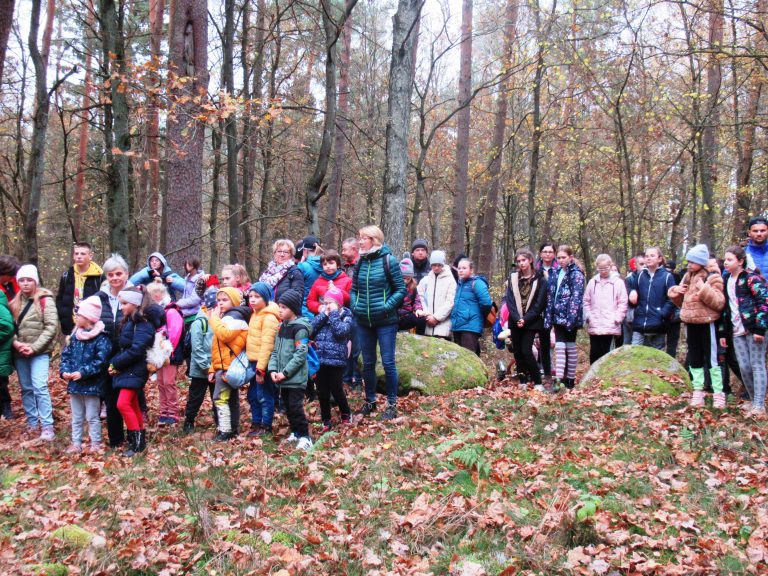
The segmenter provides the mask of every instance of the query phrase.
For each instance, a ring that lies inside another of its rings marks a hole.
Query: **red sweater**
[[[320,302],[328,289],[329,280],[321,275],[313,284],[307,298],[307,308],[314,314],[318,314]],[[342,271],[333,281],[335,287],[344,292],[344,303],[347,307],[350,302],[350,294],[352,286],[352,279]]]

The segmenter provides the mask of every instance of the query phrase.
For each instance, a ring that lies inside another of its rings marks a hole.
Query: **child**
[[[247,398],[251,408],[252,425],[248,437],[257,437],[267,434],[271,436],[275,405],[274,385],[267,370],[270,356],[274,348],[276,335],[280,321],[279,306],[270,300],[273,294],[271,286],[263,282],[252,283],[248,293],[249,304],[253,312],[250,320],[246,348],[249,362],[255,365],[255,375],[249,386]]]
[[[158,282],[152,282],[147,286],[146,291],[152,302],[165,310],[165,321],[164,332],[173,350],[169,362],[157,370],[157,382],[160,405],[160,411],[158,422],[161,426],[168,425],[174,425],[178,422],[179,400],[176,378],[178,366],[183,363],[183,354],[182,337],[184,329],[184,322],[183,315],[179,307],[173,303],[165,285]]]
[[[300,316],[303,300],[301,293],[290,289],[282,294],[278,302],[282,322],[275,340],[275,346],[270,358],[268,369],[273,381],[278,388],[287,411],[291,432],[287,440],[291,443],[296,442],[299,449],[308,451],[313,445],[308,429],[308,425],[303,406],[303,401],[308,375],[307,354],[310,326],[307,320]]]
[[[66,347],[62,350],[59,371],[61,378],[68,382],[67,390],[70,395],[70,403],[72,411],[72,445],[67,449],[67,453],[78,453],[82,451],[83,425],[87,420],[92,452],[99,452],[102,448],[102,438],[100,416],[100,395],[106,378],[112,348],[111,339],[106,333],[104,323],[100,320],[102,309],[101,300],[95,295],[80,301],[76,309],[75,328]]]
[[[726,272],[724,279],[727,302],[723,311],[723,317],[728,345],[734,348],[744,384],[752,400],[749,415],[760,418],[765,417],[766,371],[765,357],[766,353],[765,333],[768,328],[768,287],[764,278],[758,274],[746,269],[747,254],[740,246],[731,246],[725,253],[724,264]]]
[[[451,314],[451,325],[453,333],[454,342],[480,356],[479,344],[486,318],[492,307],[492,302],[485,277],[475,275],[473,262],[467,258],[461,258],[457,265],[459,279],[454,299],[454,303]]]
[[[726,405],[726,397],[723,390],[722,371],[718,365],[717,352],[717,339],[715,331],[715,322],[719,319],[725,303],[722,278],[715,259],[710,260],[709,250],[705,244],[698,244],[687,252],[688,270],[679,285],[673,286],[668,290],[668,296],[677,307],[681,308],[680,319],[686,326],[688,350],[688,360],[694,389],[690,405],[694,407],[704,406],[705,392],[705,371],[709,372],[713,393],[713,408],[724,409]]]
[[[344,294],[339,288],[332,287],[325,294],[317,315],[312,319],[312,337],[315,341],[320,364],[316,379],[323,423],[323,433],[330,431],[332,427],[330,398],[332,394],[338,405],[342,423],[349,423],[351,413],[342,382],[350,350],[350,338],[352,330],[352,315],[350,310],[343,306]]]
[[[325,293],[333,286],[342,291],[344,298],[344,303],[349,305],[349,300],[352,284],[352,280],[344,271],[340,269],[341,263],[341,258],[339,254],[336,250],[327,250],[324,254],[320,256],[320,260],[323,270],[312,285],[307,298],[307,307],[313,315],[317,314],[321,305],[321,301]]]
[[[231,440],[237,436],[239,424],[239,391],[229,386],[226,381],[226,371],[237,356],[245,348],[248,331],[248,323],[251,313],[247,306],[242,306],[241,290],[231,287],[222,287],[217,294],[217,305],[210,314],[210,328],[213,332],[212,345],[212,360],[208,376],[209,382],[215,382],[213,397],[218,419],[218,433],[214,440],[219,442]]]
[[[42,427],[40,439],[49,442],[55,439],[52,405],[48,385],[50,354],[54,347],[59,327],[59,321],[52,292],[39,287],[39,275],[35,265],[27,264],[19,268],[16,277],[20,290],[9,305],[17,327],[13,344],[15,365],[17,370],[22,394],[22,402],[27,418],[28,430],[34,432],[38,426]]]
[[[417,313],[423,310],[417,289],[418,285],[414,277],[414,266],[411,258],[404,258],[400,263],[400,267],[406,289],[406,294],[402,304],[398,309],[398,331],[406,331],[415,329],[417,334],[423,334],[426,326],[426,320],[423,316],[418,316]]]
[[[119,339],[120,351],[112,358],[108,371],[113,378],[112,387],[119,390],[117,407],[127,427],[127,448],[123,453],[123,457],[132,457],[146,449],[146,434],[143,415],[139,406],[139,393],[144,387],[149,376],[146,360],[146,352],[153,345],[155,328],[145,317],[142,309],[143,297],[141,290],[135,287],[129,287],[120,291],[118,295],[123,316]]]
[[[191,434],[194,430],[194,423],[205,397],[206,390],[208,391],[213,403],[214,384],[207,379],[211,362],[211,356],[213,332],[210,328],[210,315],[217,302],[218,287],[210,287],[204,292],[203,303],[196,317],[189,326],[191,345],[191,353],[189,367],[189,375],[191,379],[185,411],[185,419],[183,427],[183,434]],[[217,415],[215,407],[213,411],[214,418],[217,422]]]

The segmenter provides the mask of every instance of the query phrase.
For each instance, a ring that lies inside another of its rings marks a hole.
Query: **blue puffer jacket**
[[[583,299],[585,287],[585,278],[583,273],[576,263],[572,262],[565,268],[564,277],[558,289],[558,277],[561,270],[549,275],[547,306],[545,320],[545,328],[549,329],[553,326],[563,326],[566,330],[571,331],[581,328],[583,324]]]
[[[633,330],[643,333],[661,333],[667,331],[667,325],[673,314],[675,309],[674,303],[667,297],[668,290],[675,285],[674,276],[660,266],[652,277],[647,269],[643,269],[638,276],[636,289],[638,297],[633,324]]]
[[[745,248],[746,253],[750,256],[754,265],[760,272],[762,276],[768,275],[768,241],[760,245],[754,244],[753,240],[750,239],[747,246]]]
[[[312,335],[321,365],[342,367],[347,365],[349,348],[348,343],[350,339],[352,330],[352,312],[345,307],[328,315],[321,313],[317,314],[312,320]]]
[[[142,320],[136,323],[130,319],[123,325],[119,338],[120,352],[112,358],[111,364],[119,373],[113,377],[113,388],[121,388],[138,389],[143,388],[149,376],[146,358],[147,350],[154,344],[155,329],[148,321]]]
[[[484,326],[485,318],[490,310],[492,303],[486,279],[481,277],[473,276],[468,279],[459,281],[456,289],[453,308],[451,314],[451,328],[454,332],[463,331],[481,334]]]
[[[367,327],[379,327],[398,323],[398,316],[397,311],[402,303],[406,293],[406,289],[398,261],[392,255],[388,246],[384,245],[365,254],[361,254],[353,282],[351,297],[351,309],[357,323]],[[384,265],[384,257],[389,259],[389,275],[387,275]]]
[[[303,292],[302,315],[307,318],[311,318],[313,315],[307,307],[307,300],[311,287],[324,270],[320,261],[320,256],[310,256],[307,260],[302,262],[297,265],[303,276],[304,286]]]
[[[77,328],[70,338],[68,343],[61,353],[59,372],[60,376],[65,373],[80,372],[81,376],[79,380],[69,380],[67,388],[68,393],[95,396],[101,395],[103,386],[108,376],[107,371],[112,349],[111,338],[105,331],[104,324],[99,320],[91,330],[87,332]]]
[[[183,294],[185,290],[185,280],[172,270],[164,256],[159,252],[153,252],[147,259],[147,266],[133,274],[128,281],[135,286],[141,285],[145,286],[153,281],[154,277],[149,262],[152,257],[157,257],[163,265],[163,270],[161,274],[162,279],[171,294],[172,298],[175,300],[175,292]],[[172,279],[170,283],[166,283],[168,278]]]

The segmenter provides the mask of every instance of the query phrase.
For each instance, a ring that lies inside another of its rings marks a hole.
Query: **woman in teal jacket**
[[[407,292],[398,261],[384,243],[384,234],[377,226],[371,225],[359,230],[360,257],[354,275],[351,297],[351,307],[358,329],[358,335],[362,354],[366,402],[358,413],[366,417],[376,409],[376,349],[378,344],[385,373],[387,401],[387,407],[381,418],[386,421],[398,417],[396,408],[398,385],[398,376],[395,358],[395,345],[398,326],[398,310]]]
[[[11,405],[11,398],[8,387],[9,381],[9,377],[13,372],[12,351],[12,347],[14,332],[14,324],[13,319],[5,292],[0,290],[0,414],[3,418],[12,419],[13,415]]]
[[[451,315],[451,326],[453,333],[454,341],[461,346],[474,352],[479,355],[479,339],[482,333],[486,316],[490,311],[492,304],[487,282],[485,278],[474,274],[474,266],[471,260],[463,257],[459,262],[457,267],[459,279],[455,294],[454,304]]]

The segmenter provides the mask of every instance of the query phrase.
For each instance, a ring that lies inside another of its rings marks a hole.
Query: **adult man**
[[[92,261],[93,252],[90,244],[86,242],[76,242],[73,248],[73,266],[63,273],[60,279],[59,286],[55,301],[63,336],[70,335],[74,328],[74,312],[80,301],[99,292],[101,285],[105,278],[102,269]]]
[[[668,290],[675,285],[674,277],[663,267],[664,257],[659,247],[652,247],[645,250],[645,268],[638,275],[637,284],[629,294],[629,302],[635,306],[632,340],[632,345],[645,345],[664,351],[666,346],[667,324],[674,310],[674,305],[667,295]]]
[[[768,217],[760,215],[750,219],[748,228],[749,240],[745,250],[752,261],[755,268],[760,270],[761,275],[765,276],[768,272]]]
[[[346,275],[354,279],[354,273],[359,257],[359,247],[357,239],[352,237],[342,241],[342,246],[341,255],[343,259],[342,268]]]
[[[430,261],[428,257],[428,242],[424,239],[415,239],[411,246],[411,257],[414,267],[414,278],[418,284],[425,276],[426,276],[430,273],[431,269]]]

